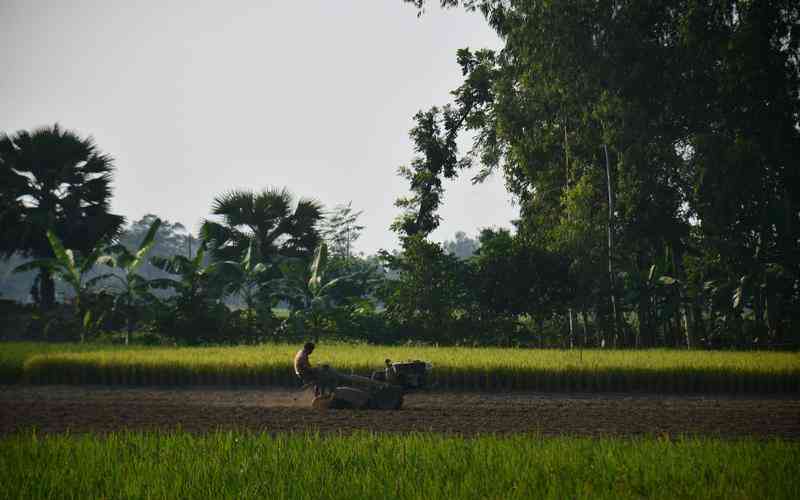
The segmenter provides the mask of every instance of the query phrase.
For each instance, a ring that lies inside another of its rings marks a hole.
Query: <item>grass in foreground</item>
[[[134,433],[112,434],[105,437],[59,435],[55,436],[17,435],[0,439],[0,489],[7,498],[279,498],[305,499],[396,498],[404,499],[535,498],[800,498],[800,476],[796,473],[800,459],[800,443],[689,439],[673,441],[652,438],[634,439],[541,438],[534,436],[459,438],[423,434],[401,435],[360,434],[336,437],[296,434],[272,436],[264,434],[216,433],[200,436],[177,432],[168,434]]]
[[[609,391],[643,390],[657,392],[773,392],[796,393],[800,390],[800,353],[654,350],[634,351],[590,350],[580,353],[576,351],[496,348],[379,346],[362,344],[326,344],[322,342],[313,356],[314,364],[328,363],[342,371],[366,374],[381,368],[383,359],[423,359],[434,364],[433,381],[442,388]],[[180,348],[160,347],[123,347],[5,343],[0,346],[22,380],[55,383],[183,384],[226,384],[291,385],[296,383],[290,362],[299,345],[267,344],[259,346]],[[46,352],[36,353],[40,345]]]

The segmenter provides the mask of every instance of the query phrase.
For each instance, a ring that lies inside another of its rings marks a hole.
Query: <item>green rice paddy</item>
[[[433,384],[441,389],[576,391],[644,391],[674,393],[704,392],[737,393],[800,393],[800,353],[657,350],[630,351],[600,350],[577,351],[498,348],[383,346],[360,344],[326,344],[322,342],[312,356],[313,364],[327,363],[344,372],[368,375],[371,371],[381,369],[385,358],[396,360],[421,359],[433,364]],[[259,346],[219,347],[119,347],[66,344],[0,343],[0,373],[5,380],[35,383],[91,383],[137,385],[192,385],[197,384],[293,386],[297,384],[291,365],[293,355],[301,346],[288,344],[267,344]]]
[[[796,468],[800,460],[800,443],[780,441],[693,439],[634,439],[540,438],[532,434],[503,437],[486,436],[468,439],[426,434],[392,435],[361,434],[324,437],[312,434],[274,435],[225,432],[196,435],[177,431],[173,433],[122,433],[106,435],[14,435],[0,439],[0,489],[6,498],[232,498],[323,499],[386,498],[408,499],[623,498],[706,498],[710,499],[767,498],[800,498],[800,477]]]

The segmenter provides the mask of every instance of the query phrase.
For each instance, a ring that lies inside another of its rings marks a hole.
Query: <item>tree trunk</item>
[[[543,323],[543,319],[539,318],[537,321],[539,333],[539,347],[542,348],[544,347],[544,334]]]
[[[587,316],[586,312],[585,307],[582,307],[580,311],[581,319],[583,326],[583,337],[582,346],[585,347],[588,345],[589,339],[589,334],[587,321]]]
[[[783,318],[782,295],[775,290],[776,283],[768,281],[765,294],[766,318],[766,323],[769,330],[769,334],[771,339],[774,343],[781,344],[785,341],[783,329]]]
[[[129,345],[130,338],[134,327],[134,323],[133,319],[129,316],[126,322],[126,326],[125,345]]]
[[[649,312],[647,306],[649,300],[649,296],[643,295],[641,297],[640,295],[637,313],[639,322],[639,326],[636,341],[636,347],[646,347],[646,336],[649,329]]]
[[[575,339],[574,335],[573,316],[573,312],[572,308],[568,308],[569,330],[569,349],[573,349],[574,345],[574,339]]]
[[[708,336],[706,331],[705,324],[703,318],[702,308],[697,304],[697,298],[694,298],[692,302],[692,310],[693,330],[695,337],[696,344],[699,338],[705,338],[707,344]]]
[[[606,343],[607,324],[608,324],[606,316],[601,316],[605,311],[605,305],[598,297],[598,300],[595,308],[596,314],[596,332],[598,347],[604,348]]]
[[[52,310],[55,304],[55,283],[50,271],[46,269],[41,269],[39,276],[39,288],[38,295],[39,305],[42,310],[47,311]]]

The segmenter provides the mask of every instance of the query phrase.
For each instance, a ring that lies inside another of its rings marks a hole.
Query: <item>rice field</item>
[[[673,393],[800,393],[800,353],[654,350],[636,351],[592,350],[583,351],[419,346],[380,346],[361,344],[326,344],[322,342],[312,356],[313,364],[327,363],[344,372],[368,375],[371,371],[381,369],[385,358],[396,360],[420,359],[433,363],[432,382],[439,389],[615,392],[638,391]],[[123,347],[2,343],[0,370],[8,379],[32,383],[90,383],[136,385],[258,385],[292,386],[297,384],[291,367],[292,357],[300,346],[287,344],[229,347]]]
[[[412,499],[561,498],[787,498],[800,498],[800,476],[796,473],[800,458],[800,443],[788,441],[694,439],[594,439],[569,437],[542,439],[535,435],[488,436],[466,439],[430,434],[391,435],[363,433],[346,436],[322,436],[315,434],[263,434],[224,432],[196,435],[180,431],[168,433],[127,433],[39,436],[34,433],[13,435],[0,439],[0,489],[6,498],[231,498],[322,499],[385,498]]]
[[[73,352],[88,352],[109,349],[109,346],[93,344],[32,342],[0,342],[0,383],[14,383],[24,379],[24,364],[27,359],[39,354]]]

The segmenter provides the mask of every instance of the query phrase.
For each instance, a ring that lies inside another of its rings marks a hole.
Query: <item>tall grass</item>
[[[745,393],[750,392],[795,393],[800,392],[800,354],[767,352],[725,352],[658,350],[633,351],[591,350],[580,354],[575,351],[495,348],[378,346],[361,344],[321,344],[312,357],[315,364],[328,363],[341,371],[364,374],[383,367],[383,359],[422,359],[433,363],[433,383],[440,388],[490,390],[703,392]],[[291,368],[292,358],[299,345],[269,344],[260,346],[184,348],[122,348],[79,351],[66,346],[62,353],[55,350],[38,354],[27,351],[21,369],[21,380],[36,383],[85,383],[182,385],[188,384],[271,385],[293,385],[297,383]]]
[[[376,498],[419,499],[612,498],[800,498],[800,476],[796,473],[800,458],[800,443],[688,439],[672,441],[653,438],[633,439],[540,438],[528,435],[465,439],[426,434],[398,435],[361,434],[323,437],[312,434],[267,435],[230,432],[195,435],[178,432],[165,434],[139,433],[112,434],[102,437],[91,435],[17,435],[0,439],[0,489],[6,498],[205,498],[333,499]]]

